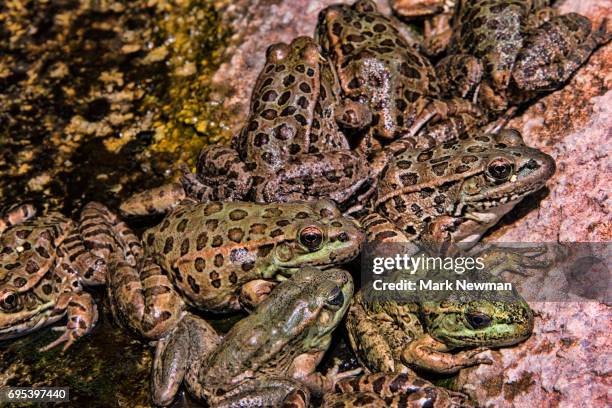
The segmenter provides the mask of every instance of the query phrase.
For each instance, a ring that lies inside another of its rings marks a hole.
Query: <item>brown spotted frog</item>
[[[474,245],[484,233],[526,196],[542,188],[555,171],[555,162],[549,155],[525,145],[519,131],[507,129],[495,134],[482,134],[475,137],[449,140],[432,148],[422,149],[403,149],[392,152],[381,175],[376,194],[371,202],[372,212],[363,218],[362,222],[367,231],[368,241],[395,242],[421,242],[438,244],[450,241],[467,245]]]
[[[145,257],[138,267],[122,261],[115,265],[108,279],[109,296],[115,299],[114,313],[125,325],[147,338],[158,338],[166,334],[180,319],[188,306],[208,312],[234,311],[257,304],[275,284],[289,277],[304,266],[310,265],[325,269],[350,261],[360,253],[364,236],[354,219],[342,216],[334,203],[328,200],[313,202],[300,202],[269,204],[237,202],[184,203],[168,215],[159,225],[148,230],[143,234]]]
[[[378,12],[373,1],[359,0],[351,6],[339,4],[328,7],[320,13],[316,36],[324,51],[331,59],[340,81],[343,98],[362,104],[371,112],[371,121],[361,125],[369,131],[364,143],[366,150],[374,139],[391,140],[415,135],[429,122],[435,119],[444,120],[450,117],[455,119],[439,126],[447,129],[440,135],[430,129],[426,133],[442,139],[464,132],[482,123],[479,109],[467,101],[462,99],[442,100],[434,68],[426,58],[409,45],[391,20]]]
[[[472,97],[489,112],[496,115],[511,107],[527,101],[542,93],[560,88],[587,59],[597,47],[609,41],[612,37],[605,27],[605,20],[599,29],[593,30],[591,21],[582,15],[574,13],[559,15],[549,5],[550,1],[506,0],[486,0],[482,1],[458,0],[453,18],[448,56],[437,65],[436,70],[444,89],[449,90],[448,95],[467,97]]]
[[[117,219],[106,207],[97,203],[89,203],[83,209],[78,224],[58,213],[51,213],[35,219],[35,209],[29,205],[19,206],[5,214],[0,221],[0,341],[24,335],[56,322],[67,315],[67,323],[62,335],[43,349],[48,349],[64,343],[64,351],[79,338],[89,333],[96,323],[98,316],[97,308],[91,296],[83,290],[83,286],[105,284],[106,261],[112,252],[125,252],[128,248],[136,251],[140,242],[124,224]],[[134,262],[134,258],[127,258],[126,262]]]
[[[352,102],[339,100],[339,84],[329,62],[322,56],[316,43],[310,37],[298,37],[289,44],[279,43],[268,47],[265,64],[253,89],[249,115],[241,132],[233,139],[232,146],[214,145],[204,148],[198,159],[196,174],[187,174],[183,182],[184,191],[175,185],[162,188],[127,201],[122,207],[124,213],[143,215],[148,212],[158,212],[176,204],[186,194],[201,201],[220,200],[250,200],[258,202],[279,202],[328,198],[340,203],[346,202],[370,179],[369,168],[365,159],[350,149],[349,143],[339,128],[338,121],[349,125],[360,113],[360,106]]]
[[[326,376],[316,372],[316,368],[330,344],[332,332],[342,320],[353,294],[353,284],[351,276],[345,271],[333,268],[323,271],[317,268],[306,267],[295,272],[291,278],[279,284],[270,294],[251,314],[234,325],[226,335],[220,336],[204,321],[192,315],[187,315],[168,336],[158,342],[153,369],[152,391],[154,404],[167,405],[171,403],[183,381],[189,393],[215,407],[246,406],[280,406],[289,394],[302,401],[302,406],[307,406],[310,391],[321,393],[331,389],[338,380],[354,375],[355,371],[338,373],[334,370]]]

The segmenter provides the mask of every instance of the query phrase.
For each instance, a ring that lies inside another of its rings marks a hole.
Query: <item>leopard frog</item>
[[[203,149],[197,161],[196,175],[187,173],[183,181],[184,190],[175,185],[161,188],[129,200],[121,206],[124,213],[141,215],[151,212],[160,212],[178,203],[186,194],[201,201],[220,200],[251,200],[259,202],[277,202],[330,198],[339,203],[347,202],[369,179],[369,169],[365,160],[350,148],[348,141],[339,128],[338,122],[349,124],[360,114],[360,106],[349,101],[338,100],[339,86],[336,76],[329,63],[321,54],[317,44],[310,37],[298,37],[289,44],[280,43],[272,45],[267,50],[266,61],[253,89],[249,115],[242,130],[232,141],[232,146],[212,145]]]
[[[114,299],[114,314],[128,327],[147,338],[160,338],[176,325],[188,306],[208,312],[221,312],[237,310],[255,305],[268,294],[273,286],[308,265],[326,269],[349,261],[359,254],[364,238],[359,226],[352,218],[342,216],[333,202],[324,200],[316,202],[302,202],[267,204],[236,202],[184,203],[168,215],[159,225],[148,230],[143,235],[145,256],[138,268],[121,261],[117,262],[109,279],[109,296]]]
[[[597,47],[609,41],[612,36],[605,30],[605,21],[599,29],[593,30],[591,21],[582,15],[574,13],[559,15],[549,6],[549,0],[485,0],[481,1],[457,0],[450,39],[449,55],[438,64],[436,69],[443,86],[452,95],[473,96],[477,101],[490,112],[496,115],[512,106],[525,102],[541,93],[560,88],[587,59]]]
[[[415,368],[433,372],[449,374],[455,373],[462,368],[492,361],[480,354],[489,348],[511,346],[528,338],[533,330],[533,312],[515,290],[495,291],[485,291],[475,295],[457,290],[453,290],[436,298],[424,295],[416,296],[410,291],[405,298],[388,291],[375,291],[372,285],[367,285],[354,296],[347,318],[347,327],[351,344],[361,361],[372,371],[391,372],[408,372]],[[489,282],[496,278],[485,272],[472,271],[462,274],[461,279],[483,279]],[[390,279],[397,281],[419,275],[409,275],[396,270]],[[425,275],[428,279],[436,276],[436,271],[426,270]],[[449,276],[442,273],[443,280]]]
[[[310,266],[297,271],[290,279],[279,284],[269,296],[251,314],[234,325],[227,334],[221,337],[204,321],[191,315],[186,316],[167,337],[158,342],[154,363],[152,387],[154,402],[159,405],[167,405],[171,403],[181,383],[185,382],[189,393],[200,399],[206,400],[210,406],[279,406],[289,394],[297,394],[306,406],[310,390],[319,393],[331,389],[336,381],[353,374],[352,372],[324,376],[314,371],[330,344],[332,332],[343,318],[353,294],[353,284],[351,276],[345,271],[335,268],[324,271]]]
[[[484,233],[526,196],[542,188],[555,171],[555,162],[549,155],[525,145],[519,132],[511,128],[495,134],[482,134],[473,138],[453,139],[432,148],[399,150],[392,153],[378,183],[376,196],[372,200],[372,212],[361,220],[368,234],[368,241],[395,242],[412,242],[416,241],[438,243],[451,239],[453,243],[475,244]]]
[[[83,285],[99,285],[105,282],[106,260],[112,252],[124,252],[129,246],[133,252],[138,250],[139,242],[125,224],[121,222],[105,207],[96,202],[85,205],[78,224],[59,213],[51,213],[35,219],[35,209],[29,205],[19,206],[7,213],[0,222],[0,340],[9,339],[30,333],[68,316],[67,323],[63,334],[44,348],[49,349],[64,342],[64,351],[77,339],[91,331],[98,318],[97,308],[91,296],[83,290]],[[128,258],[126,262],[134,262],[134,258]]]
[[[429,60],[411,47],[390,19],[378,12],[373,1],[359,0],[351,6],[341,4],[329,6],[320,13],[316,36],[324,51],[331,59],[337,72],[342,90],[342,97],[364,105],[371,113],[371,121],[360,124],[368,130],[364,145],[366,150],[377,139],[385,141],[414,135],[432,119],[445,119],[452,116],[456,119],[444,124],[445,133],[436,137],[447,138],[449,134],[457,134],[480,123],[480,111],[466,100],[457,99],[446,101],[439,99],[440,91],[434,69]],[[427,131],[431,135],[437,135],[432,131]]]

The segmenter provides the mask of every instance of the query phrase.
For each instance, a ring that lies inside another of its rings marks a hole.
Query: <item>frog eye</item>
[[[319,228],[310,226],[312,227],[308,227],[301,231],[299,239],[302,244],[312,251],[318,249],[323,241],[323,233]]]
[[[13,311],[18,307],[18,295],[11,291],[6,291],[8,292],[3,293],[1,297],[0,298],[0,309],[1,309],[8,312]]]
[[[491,319],[488,315],[479,313],[471,313],[466,316],[468,322],[472,328],[477,329],[482,329],[487,327],[491,325]]]
[[[508,160],[504,158],[496,158],[489,163],[487,167],[487,172],[489,176],[498,181],[503,181],[508,179],[513,173],[513,164]]]
[[[331,292],[330,295],[329,299],[327,301],[328,304],[336,307],[341,306],[344,302],[344,296],[340,288],[336,286]]]

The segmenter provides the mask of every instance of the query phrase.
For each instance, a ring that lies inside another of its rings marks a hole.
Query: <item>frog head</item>
[[[461,146],[461,164],[457,169],[466,175],[459,191],[459,198],[454,215],[469,221],[460,227],[463,231],[456,234],[455,240],[476,241],[480,234],[494,224],[526,196],[542,188],[555,171],[555,163],[552,157],[538,150],[525,145],[519,132],[508,128],[497,134],[482,135],[464,142]]]
[[[341,269],[333,268],[325,271],[312,267],[304,267],[289,280],[281,283],[261,305],[256,312],[278,337],[276,341],[285,340],[294,344],[296,339],[300,339],[298,353],[303,353],[326,350],[331,339],[331,334],[340,322],[345,314],[353,295],[353,282],[349,273]]]
[[[34,286],[25,291],[20,291],[12,285],[4,285],[0,286],[0,340],[8,339],[24,335],[37,330],[42,327],[53,323],[61,318],[64,314],[54,314],[55,298],[47,294],[43,287],[47,287],[51,288],[53,284],[50,279],[45,276]]]
[[[58,293],[54,289],[53,269],[56,265],[55,248],[59,240],[58,235],[63,230],[71,226],[70,222],[61,216],[50,214],[46,218],[40,221],[27,221],[0,234],[0,340],[8,339],[24,335],[59,320],[64,314],[53,313]]]
[[[364,242],[364,233],[355,219],[342,215],[334,203],[328,200],[322,200],[314,203],[307,203],[310,211],[300,211],[295,214],[294,223],[287,227],[286,235],[288,239],[276,246],[274,260],[276,268],[282,273],[292,273],[297,272],[301,266],[314,266],[326,268],[345,263],[353,259],[359,254]]]
[[[306,354],[315,356],[319,360],[330,344],[332,331],[337,327],[347,310],[353,294],[353,283],[350,274],[344,270],[333,268],[325,271],[312,267],[305,267],[294,274],[291,278],[280,283],[262,303],[247,317],[236,324],[226,335],[214,358],[228,360],[232,360],[232,364],[222,364],[225,371],[229,366],[233,367],[232,376],[241,374],[246,363],[251,371],[286,374],[294,365],[305,364],[313,369],[318,362],[310,360],[300,362],[298,357]]]
[[[431,336],[447,345],[450,349],[460,347],[501,347],[516,344],[529,337],[533,329],[533,312],[525,301],[514,291],[497,292],[494,297],[483,297],[479,299],[465,299],[461,293],[455,294],[450,298],[440,302],[426,302],[422,304],[421,315],[425,328]]]
[[[354,292],[353,281],[349,273],[341,269],[335,268],[324,271],[310,267],[302,269],[295,277],[296,281],[303,282],[303,288],[302,301],[307,300],[307,305],[303,312],[298,312],[299,320],[288,319],[287,329],[291,327],[295,330],[300,326],[305,327],[303,345],[308,350],[325,350],[328,346],[331,339],[331,334],[341,321],[347,310]],[[302,303],[296,302],[296,306]],[[294,324],[302,320],[299,324]]]

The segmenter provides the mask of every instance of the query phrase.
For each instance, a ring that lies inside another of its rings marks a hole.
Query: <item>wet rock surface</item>
[[[228,33],[221,24],[219,14],[212,3],[192,1],[63,1],[2,2],[0,6],[0,158],[0,208],[20,200],[32,200],[42,206],[61,209],[68,213],[75,212],[85,201],[100,200],[113,205],[132,191],[158,184],[172,173],[177,162],[190,160],[205,143],[225,137],[221,118],[208,99],[210,74],[218,67],[218,52]]]
[[[210,141],[225,140],[239,129],[247,112],[251,89],[265,59],[265,50],[272,42],[287,42],[299,35],[312,35],[319,10],[336,1],[254,0],[207,2],[181,1],[91,2],[34,2],[27,9],[12,0],[0,6],[0,208],[24,199],[71,214],[92,198],[114,206],[131,192],[158,185],[175,174],[176,163],[192,160],[201,146]],[[510,125],[521,129],[528,145],[539,148],[556,158],[557,172],[544,191],[523,201],[486,239],[490,241],[515,241],[563,242],[612,240],[610,141],[612,137],[612,44],[599,49],[564,89],[551,94],[528,107]],[[454,384],[483,404],[495,406],[572,406],[578,400],[590,406],[605,406],[610,385],[610,306],[597,301],[554,302],[529,302],[537,314],[535,333],[528,341],[516,347],[490,352],[496,364],[461,371]],[[0,385],[69,385],[77,401],[89,401],[102,394],[100,406],[148,406],[150,347],[113,326],[106,316],[92,333],[63,354],[58,351],[39,353],[35,350],[55,336],[51,329],[0,346]],[[568,0],[558,4],[562,12],[578,11],[598,23],[612,12],[612,1]],[[377,1],[382,10],[389,12],[386,1]],[[333,353],[347,356],[342,346]]]

